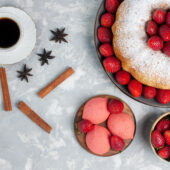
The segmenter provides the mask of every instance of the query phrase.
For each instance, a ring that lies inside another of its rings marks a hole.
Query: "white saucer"
[[[36,41],[36,28],[34,23],[30,16],[23,11],[17,8],[13,7],[1,7],[0,10],[0,18],[9,18],[15,21],[18,25],[20,29],[20,37],[16,44],[9,48],[0,48],[0,64],[13,64],[18,62],[26,58],[32,51],[35,45]]]

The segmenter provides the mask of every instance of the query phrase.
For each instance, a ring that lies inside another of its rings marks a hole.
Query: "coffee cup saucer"
[[[12,47],[6,48],[1,48],[0,46],[0,64],[4,65],[13,64],[18,62],[26,58],[32,51],[36,43],[36,28],[34,23],[30,16],[27,13],[20,9],[13,7],[1,7],[0,10],[0,19],[3,18],[7,18],[13,20],[18,26],[20,30],[20,36],[18,40]]]

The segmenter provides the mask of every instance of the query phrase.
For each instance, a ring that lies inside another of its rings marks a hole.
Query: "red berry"
[[[163,147],[165,143],[165,139],[164,138],[159,131],[156,130],[152,132],[151,137],[151,141],[153,146],[158,149]]]
[[[170,28],[170,12],[168,12],[166,18],[166,23]]]
[[[163,47],[163,40],[158,36],[152,36],[148,41],[148,46],[154,50],[154,51],[158,51],[162,49]]]
[[[122,85],[127,85],[129,83],[131,76],[127,71],[122,70],[118,72],[117,72],[115,77],[117,82]]]
[[[135,97],[140,97],[142,93],[142,88],[143,88],[141,83],[134,79],[130,80],[130,81],[128,85],[128,88],[131,94]]]
[[[104,43],[108,43],[112,42],[113,36],[113,35],[110,29],[103,27],[99,27],[98,30],[98,38],[100,42]]]
[[[163,51],[169,58],[170,56],[170,41],[168,42],[167,42],[164,44]]]
[[[155,97],[156,95],[156,89],[152,87],[148,86],[144,86],[143,89],[143,96],[147,99],[151,99]]]
[[[168,90],[158,89],[157,92],[156,98],[158,102],[163,103],[161,104],[166,104],[170,102],[170,90]]]
[[[106,13],[102,15],[101,18],[101,25],[105,27],[111,27],[113,25],[114,21],[114,15],[110,13]]]
[[[113,57],[107,57],[103,62],[105,68],[108,72],[113,73],[114,73],[120,70],[121,69],[121,65],[119,60],[117,58]]]
[[[157,22],[155,23],[162,24],[165,22],[166,16],[166,11],[161,9],[157,9],[159,10],[154,11],[153,15],[153,19]]]
[[[159,34],[164,41],[169,41],[170,39],[170,29],[167,25],[164,25],[160,26],[160,27],[158,31]]]
[[[123,139],[117,136],[111,136],[110,142],[111,146],[112,149],[118,151],[122,151],[125,145],[125,143]]]
[[[168,159],[170,156],[170,147],[166,146],[162,148],[158,151],[159,156],[164,159]]]
[[[78,128],[81,132],[86,133],[93,129],[93,125],[90,121],[86,120],[83,120],[78,123]]]
[[[156,23],[153,21],[148,21],[147,25],[146,30],[149,36],[152,36],[156,34],[157,32],[157,28],[158,28]]]
[[[102,44],[99,49],[99,50],[101,54],[102,55],[106,57],[109,57],[113,55],[114,54],[113,47],[112,48],[111,44],[107,43],[103,44]]]
[[[106,10],[110,13],[115,13],[119,5],[120,4],[118,0],[106,0],[105,7]]]
[[[109,100],[107,107],[109,112],[114,114],[117,113],[121,113],[123,111],[124,107],[123,103],[121,101],[114,99],[110,99],[112,100]]]
[[[166,130],[170,129],[170,120],[168,120],[164,118],[162,119],[157,123],[156,130],[157,130],[161,133],[165,131]]]
[[[164,137],[166,142],[166,144],[170,146],[170,130],[166,130],[164,133]]]

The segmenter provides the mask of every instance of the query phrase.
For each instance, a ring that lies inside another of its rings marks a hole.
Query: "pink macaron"
[[[94,154],[102,155],[106,153],[110,150],[110,144],[109,139],[111,135],[109,131],[104,127],[97,125],[95,125],[93,129],[92,131],[91,129],[91,131],[87,133],[86,138],[86,142],[87,146],[91,152],[96,153]]]
[[[82,118],[88,120],[94,124],[99,124],[103,122],[107,119],[110,114],[110,113],[107,109],[107,104],[108,100],[107,98],[97,97],[95,98],[94,98],[90,100],[85,104],[83,112]]]
[[[120,113],[118,114],[111,114],[108,119],[107,124],[108,128],[113,135],[116,135],[122,138],[123,139],[133,139],[134,136],[135,126],[134,122],[131,116],[126,113]]]

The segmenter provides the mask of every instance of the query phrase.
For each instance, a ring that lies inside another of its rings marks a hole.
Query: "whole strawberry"
[[[99,50],[102,56],[103,55],[105,57],[109,57],[113,55],[114,54],[113,47],[112,48],[111,44],[107,43],[102,44],[99,49]]]
[[[148,21],[146,28],[146,32],[147,32],[149,36],[152,36],[156,34],[157,32],[157,28],[158,28],[156,23],[153,21]]]
[[[111,30],[107,28],[103,27],[99,27],[98,30],[98,38],[100,42],[105,43],[110,43],[112,40],[113,36]]]
[[[114,15],[110,13],[106,13],[102,15],[101,18],[101,25],[105,27],[109,27],[108,28],[112,26],[114,22]]]
[[[118,151],[122,151],[125,145],[125,143],[123,139],[117,136],[112,136],[110,140],[111,148],[114,150]]]
[[[157,92],[156,98],[158,102],[163,103],[161,104],[166,104],[170,102],[170,90],[166,90],[158,89]]]
[[[158,31],[159,34],[164,41],[169,41],[170,39],[170,28],[166,25],[165,24],[161,26],[160,27]]]
[[[143,89],[143,94],[144,98],[149,99],[151,99],[155,97],[156,95],[156,89],[152,87],[148,86],[144,86]]]
[[[81,132],[86,133],[93,129],[93,125],[90,121],[86,120],[83,120],[78,123],[78,128]]]
[[[166,142],[166,144],[170,146],[170,130],[166,130],[164,133],[164,137]]]
[[[143,88],[141,83],[134,79],[130,80],[130,81],[128,85],[128,89],[133,96],[136,97],[140,97],[142,93],[142,88]]]
[[[166,18],[166,11],[161,9],[157,9],[159,10],[154,11],[153,15],[153,19],[157,22],[155,23],[162,24],[165,22]]]
[[[117,72],[115,76],[117,82],[122,85],[127,85],[129,82],[131,78],[131,76],[127,71],[121,70]]]
[[[168,120],[164,118],[162,119],[157,123],[156,130],[157,130],[161,133],[162,133],[166,130],[170,129],[170,120]]]
[[[162,148],[158,151],[159,156],[164,159],[168,159],[170,156],[170,147],[166,146]]]
[[[103,62],[103,64],[106,70],[107,71],[111,73],[114,73],[120,70],[121,69],[121,65],[119,60],[117,58],[113,57],[107,57]]]
[[[118,0],[106,0],[105,7],[106,10],[110,13],[115,13],[119,5],[120,4]]]
[[[121,113],[123,111],[124,107],[123,103],[121,101],[114,99],[110,100],[109,101],[107,107],[109,112],[114,114],[117,113]]]
[[[151,137],[151,141],[153,146],[158,149],[163,147],[165,144],[165,139],[164,138],[159,131],[156,130],[152,132]]]
[[[148,41],[148,45],[151,49],[152,47],[152,50],[157,51],[161,50],[163,47],[163,41],[160,37],[155,35],[155,36],[150,37]]]

